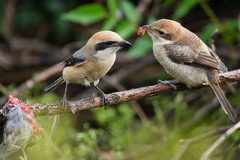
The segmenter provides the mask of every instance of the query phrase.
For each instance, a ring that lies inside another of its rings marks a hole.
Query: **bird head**
[[[157,21],[156,21],[149,25],[145,25],[139,28],[138,32],[138,36],[139,34],[143,34],[146,32],[149,34],[153,41],[153,42],[161,45],[166,44],[171,44],[177,41],[181,38],[183,30],[183,28],[180,23],[177,22],[172,20],[165,19],[161,19]]]
[[[114,54],[119,50],[123,48],[130,47],[131,45],[131,43],[123,39],[121,36],[114,32],[110,31],[100,31],[96,33],[88,40],[88,41],[85,46],[85,50],[90,50],[93,52],[89,52],[87,53],[92,53],[94,57],[98,58],[103,59],[107,58],[113,54]]]

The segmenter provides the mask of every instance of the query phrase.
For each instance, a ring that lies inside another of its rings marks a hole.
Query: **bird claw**
[[[91,85],[97,89],[99,94],[100,94],[102,102],[101,101],[101,106],[105,106],[104,108],[106,109],[106,105],[110,104],[110,102],[103,91],[96,86],[96,84]]]
[[[76,112],[76,105],[74,104],[69,104],[67,100],[65,99],[64,98],[62,106],[65,111],[67,108],[67,106],[69,106],[72,113],[75,114]]]
[[[167,81],[158,80],[157,82],[159,85],[159,83],[171,86],[176,92],[177,88],[177,86],[173,83],[175,83],[179,82],[175,80],[165,80]]]
[[[70,107],[71,112],[74,114],[76,113],[77,108],[75,104],[71,104]]]
[[[106,96],[107,95],[102,95],[102,100],[101,105],[105,107],[103,108],[106,109],[106,106],[110,104],[110,102]]]

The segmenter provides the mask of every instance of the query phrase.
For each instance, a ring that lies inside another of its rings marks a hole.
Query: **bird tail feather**
[[[235,111],[227,99],[222,89],[221,89],[219,84],[218,83],[210,82],[210,85],[219,101],[224,111],[229,117],[231,121],[236,122],[237,120],[237,115]]]
[[[47,87],[46,87],[44,91],[47,92],[49,92],[56,89],[58,87],[63,83],[65,82],[65,81],[62,76],[60,77],[55,81]]]

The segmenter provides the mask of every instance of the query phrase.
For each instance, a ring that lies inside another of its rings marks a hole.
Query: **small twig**
[[[200,160],[207,160],[215,149],[221,145],[230,135],[240,128],[240,122],[239,122],[233,126],[229,129],[214,142],[202,155]]]
[[[188,147],[188,146],[192,144],[200,141],[207,138],[215,135],[220,134],[224,132],[230,128],[231,127],[233,126],[225,126],[227,127],[222,127],[212,131],[205,133],[193,138],[187,139],[183,139],[179,141],[184,144],[180,147],[179,151],[175,154],[175,155],[172,160],[179,160],[185,151]]]
[[[196,124],[200,122],[202,120],[209,114],[211,113],[219,107],[219,102],[217,98],[215,97],[210,101],[206,103],[206,105],[202,106],[200,110],[195,113],[194,114],[190,120],[185,123],[181,126],[180,132],[183,132],[187,130],[191,129],[196,126]]]
[[[28,80],[12,91],[10,94],[11,95],[14,97],[18,95],[23,91],[27,89],[32,88],[36,83],[44,81],[49,77],[58,73],[62,70],[63,66],[63,64],[59,64],[55,65],[43,71],[34,77]],[[0,104],[2,104],[6,102],[7,101],[7,97],[2,97],[0,100]]]

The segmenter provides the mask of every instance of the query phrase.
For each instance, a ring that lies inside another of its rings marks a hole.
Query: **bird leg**
[[[166,81],[159,80],[157,81],[158,85],[159,83],[171,86],[174,90],[177,90],[177,86],[174,84],[180,83],[180,81],[175,79],[173,80],[164,80]]]
[[[90,87],[91,85],[87,77],[84,77],[84,85]]]
[[[63,109],[66,109],[66,105],[68,105],[67,96],[67,91],[69,82],[67,80],[66,83],[63,99],[63,105],[62,103]]]
[[[76,108],[76,106],[74,105],[69,105],[67,100],[67,91],[69,82],[67,81],[66,80],[66,85],[63,98],[63,107],[65,110],[67,105],[71,106],[70,107],[70,109],[73,114],[75,114]]]
[[[101,96],[102,100],[102,105],[103,107],[104,105],[106,110],[106,105],[109,104],[110,104],[110,103],[106,96],[104,92],[94,84],[91,85],[95,88],[96,88]]]

